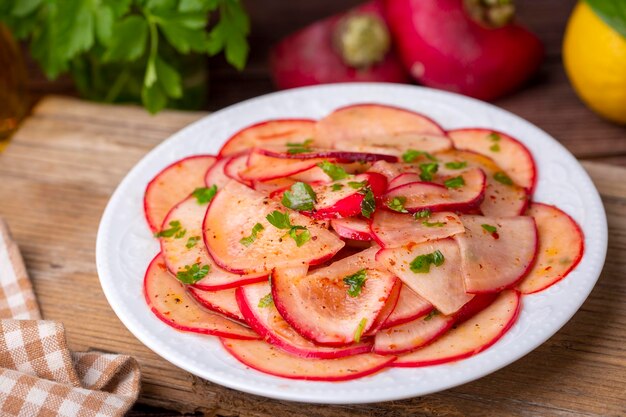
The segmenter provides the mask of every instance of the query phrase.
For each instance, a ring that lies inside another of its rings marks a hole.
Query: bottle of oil
[[[12,133],[16,130],[19,123],[26,114],[28,107],[28,97],[26,87],[26,71],[19,47],[14,40],[9,31],[4,25],[0,24],[0,151],[4,149]]]

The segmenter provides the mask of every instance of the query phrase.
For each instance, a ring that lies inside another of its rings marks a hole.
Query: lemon
[[[578,95],[589,107],[602,116],[617,123],[626,124],[626,38],[612,28],[597,16],[586,2],[580,1],[576,6],[570,18],[566,29],[563,47],[564,66],[571,82]]]

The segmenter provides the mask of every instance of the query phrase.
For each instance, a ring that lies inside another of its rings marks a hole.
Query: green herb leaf
[[[456,177],[450,178],[444,181],[444,185],[448,188],[459,188],[465,185],[465,182],[463,177],[462,176],[458,176]]]
[[[374,195],[370,187],[365,188],[365,194],[360,206],[361,206],[361,213],[364,217],[369,219],[376,209],[376,204]]]
[[[609,26],[626,38],[626,2],[623,0],[586,0],[587,3],[598,16]]]
[[[245,246],[247,247],[251,245],[257,238],[258,233],[264,229],[263,225],[259,223],[257,223],[252,227],[251,232],[252,233],[248,236],[241,239],[240,238],[240,243]]]
[[[174,237],[178,239],[183,237],[186,233],[186,229],[182,229],[180,221],[175,220],[168,223],[170,227],[159,232],[155,233],[155,237],[162,237],[169,238]]]
[[[146,19],[138,15],[130,15],[115,23],[113,28],[112,35],[108,49],[104,52],[103,59],[106,61],[132,61],[136,60],[143,55],[146,49],[148,34],[148,25]]]
[[[343,282],[348,286],[348,295],[352,297],[356,297],[360,295],[362,288],[365,283],[367,279],[367,274],[365,269],[362,269],[357,272],[353,274],[347,276],[343,278]]]
[[[274,305],[272,294],[271,292],[261,298],[258,304],[258,307],[261,308],[266,308]]]
[[[448,223],[442,222],[432,222],[424,221],[421,223],[427,227],[442,227],[446,225]]]
[[[288,213],[283,213],[277,210],[276,210],[266,216],[266,218],[270,224],[279,229],[290,229],[292,226],[290,222],[289,215]]]
[[[428,159],[432,161],[437,161],[437,160],[434,156],[429,153],[424,151],[420,151],[412,149],[410,149],[403,153],[402,158],[404,162],[409,163],[413,162],[418,158],[421,156],[425,156]]]
[[[427,218],[430,217],[431,213],[431,210],[429,209],[424,209],[419,211],[418,210],[415,214],[414,212],[414,218],[417,219]]]
[[[337,191],[341,190],[344,186],[344,184],[335,183],[334,185],[333,183],[331,187],[332,191]]]
[[[290,236],[295,242],[298,248],[300,247],[310,240],[311,237],[310,232],[306,227],[302,226],[293,226],[289,231]],[[300,231],[300,233],[297,232]]]
[[[161,87],[168,97],[176,99],[182,97],[182,82],[180,74],[171,66],[157,56],[155,62],[155,72]]]
[[[349,175],[343,168],[327,161],[320,162],[316,165],[321,168],[324,172],[326,174],[334,181],[342,180],[348,177]]]
[[[201,237],[199,236],[191,236],[193,237],[189,237],[189,238],[185,246],[186,246],[186,248],[190,249],[196,246],[197,244],[201,239]]]
[[[449,162],[445,163],[445,167],[449,169],[453,169],[455,170],[462,169],[466,167],[467,167],[467,161],[452,161],[454,162]]]
[[[406,202],[407,198],[403,196],[397,196],[399,197],[394,197],[391,201],[387,202],[387,207],[394,211],[402,213],[408,213],[404,206]]]
[[[500,145],[497,143],[496,143],[491,146],[490,147],[489,149],[493,152],[499,152],[500,150]]]
[[[501,136],[497,133],[495,132],[491,132],[493,133],[488,134],[487,138],[492,141],[494,142],[498,142],[501,140]]]
[[[213,28],[209,34],[207,45],[207,51],[210,55],[214,55],[223,49],[225,50],[226,60],[237,69],[241,70],[245,65],[249,50],[246,40],[250,28],[248,18],[239,0],[220,0],[220,22]]]
[[[354,334],[354,342],[359,343],[361,339],[362,335],[362,334],[367,323],[367,319],[366,318],[362,318],[357,327]]]
[[[281,201],[284,206],[291,209],[301,211],[308,211],[313,210],[316,199],[316,194],[310,185],[302,182],[297,182],[291,186],[290,190],[285,191]]]
[[[440,250],[437,250],[432,253],[433,256],[432,261],[432,263],[436,266],[440,266],[444,263],[445,259],[444,256]]]
[[[481,227],[487,232],[492,234],[497,232],[497,228],[495,226],[488,224],[482,224]]]
[[[425,321],[429,321],[430,320],[434,317],[440,314],[440,312],[436,309],[433,308],[423,320]]]
[[[497,181],[505,185],[513,185],[513,182],[511,178],[503,172],[499,171],[494,174],[493,178]]]
[[[306,139],[304,142],[300,143],[287,143],[286,146],[288,147],[287,152],[289,154],[298,154],[311,152],[311,147],[309,146],[313,143],[313,139]]]
[[[186,284],[193,284],[199,281],[203,278],[209,273],[210,269],[210,265],[206,265],[200,266],[200,264],[196,264],[192,265],[186,265],[184,270],[178,271],[176,275],[177,279]]]
[[[358,182],[359,181],[349,181],[348,184],[351,188],[356,189],[360,189],[364,188],[368,184],[367,180],[366,180]]]
[[[440,266],[444,263],[445,259],[443,254],[438,250],[434,251],[434,252],[417,256],[409,265],[412,272],[417,273],[428,273],[430,270],[430,265]]]
[[[421,171],[420,175],[420,179],[423,181],[431,181],[433,180],[433,176],[438,170],[438,166],[440,166],[436,163],[427,163],[423,164],[420,164],[419,167]]]
[[[198,204],[204,204],[209,203],[213,199],[217,192],[217,185],[213,185],[207,188],[208,187],[196,188],[191,195],[197,199]]]

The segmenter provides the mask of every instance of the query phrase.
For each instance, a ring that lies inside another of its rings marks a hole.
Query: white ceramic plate
[[[545,132],[515,115],[488,104],[459,95],[415,86],[364,83],[360,84],[341,84],[290,90],[259,97],[227,108],[204,118],[175,134],[153,150],[134,167],[115,191],[103,215],[97,238],[97,269],[105,295],[119,318],[140,341],[168,361],[200,377],[231,388],[267,397],[306,402],[342,404],[376,402],[418,396],[442,390],[474,380],[502,368],[533,350],[553,335],[568,321],[584,302],[598,278],[604,263],[607,245],[607,229],[605,212],[597,191],[585,171],[567,150]],[[508,333],[493,346],[480,354],[454,363],[411,369],[392,368],[368,377],[346,382],[314,382],[290,380],[264,374],[246,367],[226,352],[215,337],[182,333],[167,326],[151,313],[143,299],[142,281],[147,264],[160,249],[145,223],[142,205],[144,189],[151,178],[171,162],[192,154],[217,152],[226,139],[241,128],[259,121],[275,118],[321,118],[337,107],[364,102],[373,102],[394,105],[426,114],[447,129],[477,126],[500,130],[521,140],[531,151],[537,163],[539,178],[534,200],[557,205],[571,215],[581,226],[585,235],[585,254],[577,268],[564,280],[543,292],[523,297],[523,306],[518,321]]]

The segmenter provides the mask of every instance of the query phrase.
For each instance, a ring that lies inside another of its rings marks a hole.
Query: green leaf
[[[462,176],[458,176],[456,177],[450,178],[444,181],[444,185],[448,188],[459,188],[465,185],[465,181],[463,177]]]
[[[167,97],[158,83],[155,83],[150,87],[143,86],[141,93],[142,99],[142,103],[147,110],[152,114],[156,113],[163,109],[167,104]]]
[[[271,293],[269,293],[262,298],[261,298],[258,304],[258,307],[261,308],[266,308],[274,305],[273,298]]]
[[[190,249],[196,246],[198,242],[202,239],[200,236],[191,236],[193,237],[189,237],[189,238],[185,246],[186,246],[186,248]]]
[[[182,83],[180,74],[172,67],[165,62],[161,58],[157,57],[155,63],[156,73],[160,84],[167,95],[174,99],[182,97]]]
[[[422,224],[427,227],[442,227],[446,225],[448,223],[444,222],[433,222],[423,221]]]
[[[192,196],[197,199],[198,204],[204,204],[209,203],[213,199],[217,192],[217,187],[215,184],[210,187],[205,187],[197,188],[192,192]]]
[[[367,179],[363,181],[350,181],[348,182],[348,186],[354,189],[361,189],[368,185]]]
[[[310,146],[313,141],[312,139],[306,139],[304,142],[300,143],[287,143],[286,146],[288,147],[287,152],[289,154],[298,154],[311,152],[311,148]]]
[[[344,186],[344,184],[336,183],[334,184],[332,184],[331,187],[332,191],[337,191],[341,190]]]
[[[430,217],[431,213],[431,210],[429,209],[424,209],[414,213],[414,218],[417,219],[426,218]]]
[[[151,11],[170,11],[175,10],[177,4],[177,0],[146,0],[144,4],[145,8]]]
[[[481,227],[490,234],[497,233],[497,229],[495,226],[488,224],[481,224]]]
[[[94,45],[94,18],[90,2],[82,0],[65,0],[58,2],[58,15],[55,23],[58,28],[57,48],[61,54],[65,59],[70,60],[78,54],[88,50]]]
[[[499,144],[497,143],[496,143],[489,147],[490,151],[495,152],[500,152],[501,149]]]
[[[270,224],[279,229],[291,229],[292,225],[291,225],[288,213],[283,213],[277,210],[276,210],[266,216],[266,218]]]
[[[362,318],[357,327],[354,334],[354,341],[359,344],[364,329],[367,323],[367,319],[366,318]]]
[[[187,54],[191,51],[198,52],[204,52],[206,48],[207,38],[207,33],[203,30],[207,23],[207,14],[202,12],[178,13],[167,12],[169,13],[155,15],[155,21],[166,39],[177,51],[183,54]]]
[[[455,169],[453,170],[462,169],[466,167],[467,167],[467,161],[452,161],[454,162],[449,162],[445,163],[445,167],[449,169]]]
[[[598,16],[609,26],[626,38],[626,0],[586,0],[587,3]]]
[[[440,314],[440,312],[436,309],[432,309],[428,314],[423,320],[425,321],[429,321],[434,317]]]
[[[257,223],[252,227],[251,234],[247,237],[243,237],[245,238],[240,239],[240,243],[245,246],[247,247],[251,245],[257,238],[258,233],[263,230],[264,230],[264,228],[261,223]]]
[[[487,138],[493,142],[498,142],[501,140],[501,136],[497,133],[495,132],[493,132],[489,134],[488,133]]]
[[[113,34],[108,48],[104,54],[104,61],[134,61],[143,55],[146,49],[148,34],[148,26],[147,22],[143,17],[136,15],[131,15],[114,24]],[[147,93],[147,97],[154,99],[156,95],[154,91]]]
[[[297,247],[300,247],[310,240],[311,237],[310,232],[306,227],[302,226],[292,226],[289,232],[290,237],[296,242]]]
[[[375,198],[372,191],[370,187],[367,187],[365,194],[360,206],[361,208],[361,213],[364,217],[369,219],[374,212],[375,212],[376,208]]]
[[[113,36],[114,16],[113,10],[110,7],[102,5],[98,10],[94,10],[95,27],[96,37],[99,43],[107,48],[110,44],[111,40]]]
[[[210,8],[209,2],[202,0],[180,0],[178,7],[178,11],[182,12],[199,11],[207,12]]]
[[[350,175],[342,167],[332,163],[328,161],[324,161],[316,165],[321,168],[325,174],[326,174],[334,181],[342,180],[348,177]]]
[[[418,158],[421,156],[425,156],[428,159],[432,161],[437,161],[437,160],[434,156],[429,153],[424,151],[420,151],[412,149],[408,149],[407,151],[403,153],[402,157],[403,161],[409,163],[413,162]]]
[[[42,4],[43,0],[16,0],[11,11],[11,14],[16,17],[23,17],[28,15],[35,11]],[[2,0],[7,1],[9,0]]]
[[[429,273],[431,264],[436,266],[440,266],[444,263],[445,259],[443,254],[438,250],[434,251],[434,252],[417,256],[409,265],[412,272],[417,273]]]
[[[284,206],[291,209],[299,211],[309,211],[313,209],[316,201],[316,194],[310,185],[302,182],[297,182],[291,186],[290,190],[285,191],[281,201]]]
[[[391,210],[402,213],[408,213],[404,206],[406,202],[407,198],[403,196],[397,196],[399,197],[394,197],[391,201],[387,202],[387,205]]]
[[[186,284],[193,284],[199,281],[203,278],[209,273],[210,269],[210,265],[206,265],[200,266],[200,264],[196,264],[192,265],[186,265],[183,270],[177,272],[176,277],[182,282]]]
[[[365,269],[361,269],[355,273],[347,276],[343,278],[343,282],[348,286],[347,292],[350,297],[356,297],[360,295],[362,288],[365,283],[367,279],[367,274]]]
[[[513,182],[511,178],[503,172],[499,171],[494,174],[493,178],[497,181],[505,185],[513,185]]]
[[[421,171],[420,175],[420,179],[423,181],[432,181],[433,179],[434,174],[438,171],[438,164],[433,162],[434,163],[430,163],[420,164],[419,167]]]
[[[168,238],[173,237],[177,237],[182,233],[180,237],[184,236],[186,231],[182,229],[182,226],[179,220],[169,221],[169,229],[164,229],[159,232],[155,233],[155,237],[164,237]]]

